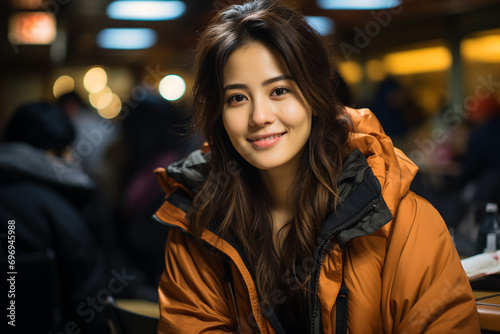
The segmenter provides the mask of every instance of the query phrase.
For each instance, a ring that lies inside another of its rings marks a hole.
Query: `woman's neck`
[[[283,166],[282,168],[278,168],[271,170],[261,170],[260,174],[266,189],[270,195],[271,202],[270,207],[271,210],[280,211],[290,211],[292,207],[291,198],[289,191],[295,177],[297,170],[294,166]]]
[[[294,206],[290,189],[298,170],[299,163],[297,158],[296,163],[289,164],[270,170],[261,170],[260,172],[264,185],[270,196],[271,203],[269,203],[269,206],[273,221],[273,233],[275,241],[278,231],[293,218]]]

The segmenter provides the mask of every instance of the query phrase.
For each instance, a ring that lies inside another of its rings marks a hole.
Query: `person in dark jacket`
[[[112,273],[105,262],[105,258],[77,209],[91,194],[94,189],[94,182],[74,164],[70,162],[67,149],[75,137],[75,131],[70,120],[59,107],[42,102],[23,105],[14,114],[6,128],[4,142],[0,146],[0,209],[1,233],[10,237],[2,240],[2,261],[9,253],[14,261],[13,273],[19,265],[16,280],[28,281],[28,285],[18,287],[15,293],[16,312],[15,325],[20,332],[42,332],[71,330],[82,333],[109,333],[100,301],[107,290]],[[22,259],[35,253],[49,251],[55,264],[51,281],[59,281],[49,300],[41,299],[46,289],[41,283],[51,271],[44,267],[34,275],[22,269]],[[61,314],[55,317],[57,325],[41,316],[45,310],[58,303],[57,297],[60,296]],[[9,235],[8,228],[15,230]]]

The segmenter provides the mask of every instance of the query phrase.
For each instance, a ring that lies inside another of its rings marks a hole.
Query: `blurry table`
[[[480,323],[483,333],[500,332],[500,291],[490,291],[474,290],[474,296],[476,300]]]
[[[120,307],[126,310],[145,315],[157,318],[160,316],[159,305],[157,302],[153,302],[145,300],[133,299],[117,299],[116,304]]]

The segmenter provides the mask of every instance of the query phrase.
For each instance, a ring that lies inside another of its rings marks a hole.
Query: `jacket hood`
[[[15,142],[0,145],[0,184],[11,182],[28,180],[42,183],[62,193],[66,196],[78,197],[90,194],[95,188],[95,184],[88,175],[79,168],[58,157],[49,155],[44,151],[22,142]]]
[[[368,163],[381,186],[381,191],[384,199],[393,215],[394,215],[401,199],[409,190],[412,182],[419,168],[401,151],[394,146],[390,137],[386,135],[375,115],[368,109],[358,109],[346,108],[346,112],[352,121],[352,127],[350,135],[350,143],[352,147],[360,150],[367,159]]]

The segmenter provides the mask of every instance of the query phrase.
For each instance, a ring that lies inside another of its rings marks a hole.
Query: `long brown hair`
[[[200,204],[193,206],[188,214],[190,228],[198,240],[204,228],[215,225],[220,236],[231,239],[239,244],[255,271],[257,288],[263,301],[269,301],[274,289],[300,290],[304,292],[311,273],[303,270],[303,262],[313,258],[319,229],[326,216],[337,204],[337,180],[341,172],[342,159],[348,154],[346,124],[341,120],[342,107],[336,99],[333,72],[327,52],[320,37],[307,23],[302,15],[275,1],[256,1],[229,7],[216,15],[200,37],[197,52],[194,88],[195,108],[193,120],[195,127],[205,135],[211,149],[210,172],[207,180],[193,201]],[[279,256],[273,245],[272,221],[267,192],[256,169],[242,158],[231,144],[222,122],[223,98],[223,67],[232,52],[251,41],[259,41],[276,50],[286,63],[288,69],[313,113],[312,128],[296,178],[290,190],[294,203],[293,219],[286,225],[289,233],[280,233],[283,237]],[[230,179],[221,188],[221,174]],[[234,162],[238,163],[241,172],[235,173]],[[290,289],[290,283],[294,283],[297,289]]]

